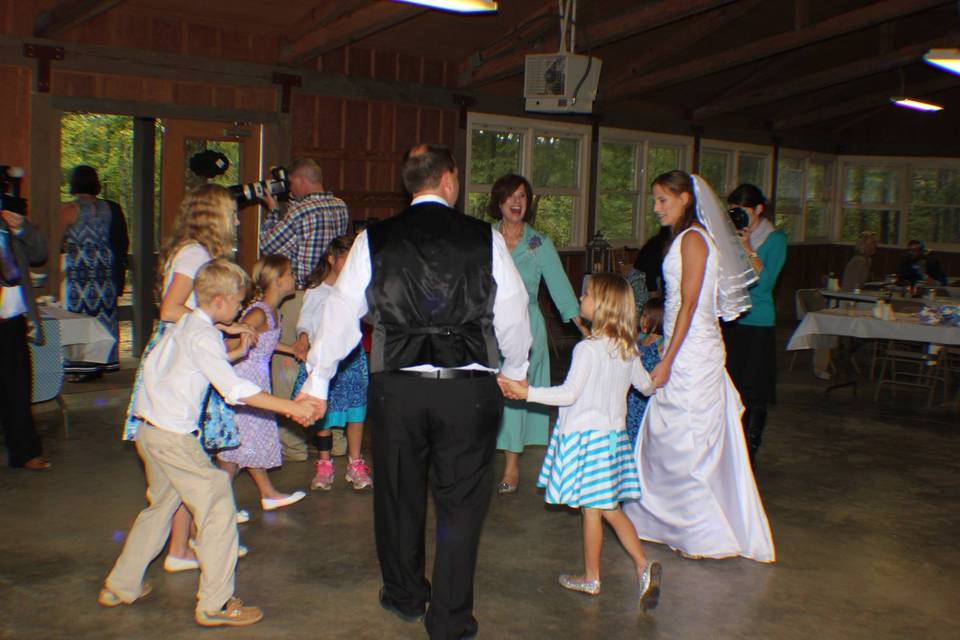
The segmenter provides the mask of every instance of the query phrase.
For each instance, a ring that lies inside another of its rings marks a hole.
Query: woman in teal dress
[[[532,186],[520,175],[508,174],[498,179],[492,188],[488,211],[489,215],[498,221],[494,226],[504,237],[515,264],[524,282],[529,295],[529,317],[533,342],[527,379],[531,386],[550,386],[550,364],[546,325],[538,303],[538,296],[541,279],[545,281],[550,295],[564,322],[574,322],[583,331],[579,315],[579,302],[570,284],[553,243],[546,235],[537,231],[526,222],[534,216],[530,206],[533,200]],[[505,452],[505,473],[497,488],[499,494],[515,493],[519,480],[519,456],[527,445],[546,445],[548,440],[549,408],[507,399],[496,447]]]

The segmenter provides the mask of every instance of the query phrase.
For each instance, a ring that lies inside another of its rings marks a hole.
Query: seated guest
[[[872,257],[876,253],[877,245],[877,238],[874,232],[866,230],[861,232],[854,248],[854,255],[846,265],[841,278],[841,290],[850,291],[861,287],[868,280]]]
[[[935,284],[946,285],[947,278],[938,260],[926,250],[923,242],[919,240],[909,240],[907,251],[901,262],[898,271],[899,278],[901,282],[913,285],[920,284],[937,285]]]

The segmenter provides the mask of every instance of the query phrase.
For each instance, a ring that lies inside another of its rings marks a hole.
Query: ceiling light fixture
[[[891,97],[889,101],[898,106],[924,112],[934,112],[942,110],[943,106],[936,104],[913,99],[905,97]]]
[[[936,66],[953,73],[960,74],[960,50],[955,49],[930,49],[924,56],[924,61],[931,65]]]
[[[475,13],[496,12],[498,9],[498,2],[490,0],[395,0],[395,1],[424,6],[437,9],[459,13]]]

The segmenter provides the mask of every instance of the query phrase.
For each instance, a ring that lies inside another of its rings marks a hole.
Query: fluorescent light
[[[932,49],[924,55],[924,60],[929,64],[940,67],[955,74],[960,74],[960,50],[956,49]]]
[[[460,13],[471,13],[494,12],[498,10],[498,2],[490,0],[394,0],[396,1],[425,6],[438,9]]]
[[[927,112],[932,112],[939,111],[944,108],[940,105],[904,97],[891,97],[890,101],[894,104],[901,107]]]

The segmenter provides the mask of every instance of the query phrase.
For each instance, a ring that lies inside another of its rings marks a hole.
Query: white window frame
[[[795,149],[781,148],[779,159],[795,159],[803,161],[803,165],[801,185],[801,217],[800,238],[791,239],[790,244],[821,244],[825,242],[832,242],[841,227],[836,223],[839,218],[840,204],[839,173],[840,159],[837,155]],[[830,165],[829,173],[830,189],[826,200],[827,224],[826,235],[817,236],[812,238],[808,234],[807,195],[808,168],[810,161],[826,163]],[[778,188],[777,193],[777,200],[780,196]]]
[[[493,184],[474,184],[471,173],[472,143],[472,131],[478,128],[523,134],[520,163],[520,174],[532,182],[534,138],[539,135],[552,135],[579,138],[579,156],[577,160],[576,188],[547,188],[534,186],[536,194],[542,196],[559,195],[572,196],[574,201],[573,216],[571,223],[571,245],[557,248],[561,250],[582,249],[586,242],[587,214],[589,207],[590,185],[591,126],[540,119],[510,117],[483,113],[470,112],[467,117],[466,162],[464,185],[465,197],[472,193],[489,193]]]
[[[680,159],[681,165],[678,169],[686,171],[692,166],[694,141],[694,137],[608,127],[600,127],[599,141],[601,145],[605,143],[630,144],[634,146],[634,170],[632,196],[634,200],[632,227],[635,231],[635,238],[614,238],[608,239],[616,246],[623,246],[633,243],[643,243],[656,230],[646,229],[646,206],[650,188],[649,184],[656,176],[648,175],[647,162],[650,147],[674,147],[681,150]],[[596,197],[600,197],[599,184]]]
[[[774,149],[773,145],[759,145],[733,142],[715,139],[701,139],[700,150],[701,159],[703,153],[709,151],[732,154],[733,162],[728,164],[724,185],[711,185],[716,191],[719,198],[724,201],[731,190],[738,186],[737,179],[739,172],[740,156],[745,153],[751,155],[763,155],[766,160],[766,168],[764,180],[764,184],[758,185],[765,194],[771,193]]]

